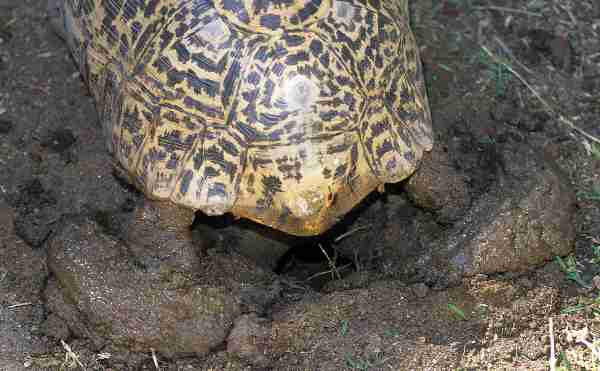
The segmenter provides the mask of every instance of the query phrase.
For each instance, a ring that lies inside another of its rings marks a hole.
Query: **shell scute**
[[[151,198],[166,200],[212,215],[230,212],[294,234],[307,235],[324,231],[382,183],[400,181],[414,172],[422,156],[432,145],[431,120],[416,43],[408,25],[406,1],[336,0],[64,0],[69,20],[70,45],[97,103],[108,146],[132,181]]]

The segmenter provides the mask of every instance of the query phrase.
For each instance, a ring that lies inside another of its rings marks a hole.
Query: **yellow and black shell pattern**
[[[214,216],[229,212],[296,235],[314,235],[325,231],[377,187],[385,183],[401,181],[415,171],[424,152],[432,148],[431,120],[416,42],[408,24],[407,0],[62,0],[60,4],[68,43],[95,100],[108,147],[131,181],[151,199],[164,200]]]

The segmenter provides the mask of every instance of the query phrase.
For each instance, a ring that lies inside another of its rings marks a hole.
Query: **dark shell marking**
[[[153,199],[165,199],[212,215],[230,212],[294,234],[307,235],[324,231],[380,184],[402,180],[415,171],[424,151],[432,149],[431,120],[415,41],[406,21],[406,1],[347,0],[64,0],[64,11],[71,49],[95,98],[109,149],[137,186]]]

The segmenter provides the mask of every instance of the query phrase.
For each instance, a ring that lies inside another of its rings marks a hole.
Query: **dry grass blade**
[[[25,302],[23,303],[19,303],[8,306],[7,309],[11,310],[14,309],[22,307],[27,306],[33,305],[33,303],[29,302]]]
[[[110,353],[106,352],[101,352],[103,353],[98,353],[96,356],[96,360],[106,360],[111,358],[113,356]]]
[[[0,23],[0,31],[5,31],[7,30],[16,23],[16,18],[11,18],[2,23]]]
[[[86,370],[85,366],[80,361],[78,356],[74,353],[68,344],[63,340],[61,340],[61,344],[65,351],[66,351],[65,358],[65,362],[72,361],[70,362],[75,362],[82,370]]]
[[[160,371],[160,367],[159,366],[157,357],[154,349],[152,348],[151,347],[151,351],[153,363],[156,369]]]
[[[559,4],[559,7],[563,9],[566,12],[570,19],[572,24],[577,24],[579,23],[573,13],[570,6]]]
[[[328,272],[332,273],[332,275],[335,274],[335,278],[339,280],[341,280],[341,275],[336,265],[335,260],[331,258],[321,244],[319,244],[319,247],[326,258],[327,259],[330,270]]]
[[[510,58],[518,64],[520,68],[521,68],[525,71],[530,74],[534,74],[534,72],[519,61],[517,59],[512,51],[499,37],[495,36],[494,40]]]
[[[549,326],[550,348],[550,371],[555,371],[556,369],[556,364],[555,345],[554,334],[553,323],[553,319],[551,316],[549,319]]]
[[[497,10],[497,11],[513,13],[522,14],[535,17],[542,17],[543,15],[539,13],[535,13],[523,10],[498,6],[475,6],[472,8],[479,10]]]
[[[341,277],[339,273],[339,271],[344,270],[352,266],[352,263],[348,263],[348,264],[325,271],[316,273],[308,277],[307,280],[309,281],[318,277],[328,274],[332,274],[336,273],[337,275]]]
[[[339,236],[334,239],[334,243],[337,243],[347,237],[360,231],[371,228],[372,226],[370,223],[369,225],[361,226],[355,228],[347,232],[346,232]]]
[[[532,12],[524,10],[512,8],[497,6],[473,6],[473,9],[480,10],[493,10],[508,13],[519,14],[539,18],[544,17],[544,14]],[[571,26],[573,25],[573,22],[563,20],[559,20],[560,24],[565,24]]]
[[[542,104],[547,112],[557,117],[560,122],[575,131],[589,140],[594,142],[600,144],[600,139],[590,134],[577,126],[571,121],[555,110],[551,106],[530,83],[509,64],[504,61],[489,50],[486,46],[482,45],[481,47],[488,56],[495,62],[503,66],[523,83]]]

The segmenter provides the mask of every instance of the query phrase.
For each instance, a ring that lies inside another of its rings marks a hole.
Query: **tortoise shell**
[[[417,46],[408,24],[407,0],[58,0],[64,35],[96,102],[108,148],[136,186],[152,199],[169,201],[213,216],[229,212],[296,235],[312,235],[322,233],[382,183],[399,182],[414,172],[424,152],[432,148],[431,122]]]

